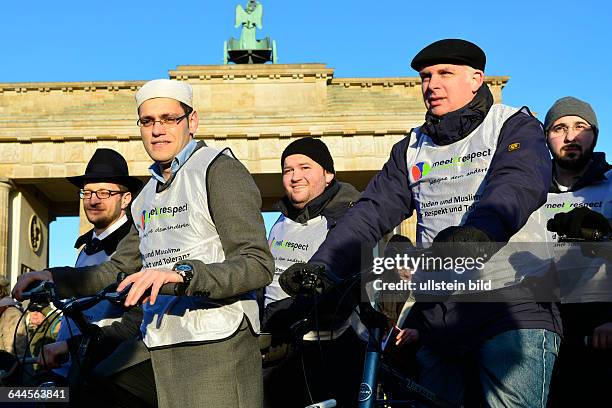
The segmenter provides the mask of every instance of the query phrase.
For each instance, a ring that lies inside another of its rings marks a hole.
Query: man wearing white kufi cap
[[[267,245],[263,220],[260,213],[261,201],[258,189],[249,173],[228,149],[218,150],[192,138],[198,128],[198,113],[193,109],[192,90],[186,82],[160,79],[146,82],[137,93],[138,123],[145,149],[154,162],[149,169],[152,177],[131,205],[134,227],[110,261],[75,273],[73,268],[55,268],[23,275],[13,292],[16,297],[34,280],[53,280],[61,297],[94,292],[113,282],[119,270],[130,274],[120,285],[118,291],[133,283],[126,300],[126,306],[136,305],[149,288],[152,292],[143,305],[143,318],[136,339],[124,334],[135,330],[125,322],[123,328],[103,329],[103,338],[126,339],[111,356],[96,367],[96,373],[111,390],[101,397],[123,406],[156,405],[164,407],[260,407],[262,403],[261,357],[256,336],[259,329],[258,308],[253,291],[269,284],[272,280],[274,264]],[[160,295],[160,287],[166,283],[173,287],[175,296]]]
[[[193,107],[192,96],[193,94],[191,86],[187,83],[168,79],[156,79],[145,83],[136,94],[136,100],[138,108],[144,102],[149,99],[158,98],[171,98],[183,103],[189,107]]]

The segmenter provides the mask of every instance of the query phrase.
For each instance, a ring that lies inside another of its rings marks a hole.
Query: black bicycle
[[[399,369],[383,351],[382,347],[383,339],[387,326],[385,317],[377,311],[368,303],[361,303],[353,306],[355,311],[360,315],[362,323],[367,327],[369,333],[359,394],[356,398],[359,408],[392,407],[413,407],[417,402],[433,408],[449,408],[458,406],[442,398],[434,392],[419,384]],[[340,296],[340,302],[347,300],[346,293],[351,288],[361,279],[361,274],[341,281],[330,282],[328,277],[324,274],[322,269],[315,271],[310,270],[303,263],[303,269],[297,272],[300,289],[300,293],[316,293],[323,288],[328,292],[341,286],[348,289]],[[329,408],[337,406],[335,400],[327,400],[310,405],[305,408]],[[292,293],[292,288],[284,286],[281,279],[281,285],[286,293]],[[398,394],[403,397],[394,398]]]
[[[93,350],[100,339],[101,331],[99,327],[88,322],[83,313],[86,310],[105,300],[117,304],[122,305],[129,291],[129,287],[120,292],[116,291],[118,283],[111,284],[92,296],[75,299],[62,300],[57,296],[54,283],[47,281],[43,281],[23,293],[22,298],[34,303],[51,303],[58,309],[58,318],[60,313],[73,320],[81,333],[78,339],[77,346],[69,349],[72,362],[66,382],[70,388],[81,386],[84,379],[91,370]],[[117,282],[125,278],[121,274]]]
[[[95,358],[97,349],[101,344],[101,336],[102,332],[100,328],[86,319],[83,312],[101,302],[107,301],[122,307],[132,286],[131,284],[121,291],[116,291],[118,285],[128,274],[121,273],[117,276],[117,281],[91,296],[63,300],[57,295],[54,283],[47,281],[38,282],[22,294],[22,298],[33,303],[52,303],[58,310],[57,318],[60,313],[73,320],[81,334],[74,337],[76,341],[69,347],[69,351],[72,363],[65,381],[57,379],[45,382],[43,386],[68,386],[71,390],[80,389],[92,378],[92,371],[98,362]],[[176,284],[165,284],[160,290],[160,294],[176,294]],[[21,361],[21,365],[27,362],[35,362],[34,358]],[[151,291],[146,291],[143,298],[149,295]]]

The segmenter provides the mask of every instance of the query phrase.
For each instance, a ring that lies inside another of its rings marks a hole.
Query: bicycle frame
[[[378,382],[378,374],[381,356],[380,349],[383,333],[381,328],[375,328],[370,331],[364,365],[363,375],[358,398],[359,408],[374,408],[376,405],[376,394]]]
[[[381,405],[388,404],[409,404],[413,402],[412,400],[399,400],[397,401],[377,399],[378,379],[379,374],[382,370],[397,379],[400,386],[410,393],[415,395],[415,398],[424,402],[433,407],[448,408],[455,406],[447,402],[438,397],[435,393],[420,385],[411,379],[401,374],[381,361],[381,343],[384,331],[380,328],[374,328],[370,332],[366,353],[362,381],[358,401],[358,408],[374,408]]]
[[[414,400],[399,401],[381,400],[377,398],[378,385],[379,381],[378,379],[380,371],[383,370],[387,373],[396,378],[401,387],[421,401],[425,402],[430,406],[434,407],[449,408],[455,406],[440,398],[434,393],[381,362],[382,353],[381,348],[383,333],[383,327],[368,327],[369,331],[369,335],[364,362],[363,374],[358,397],[358,408],[374,408],[386,404],[412,404]],[[307,284],[311,289],[319,286],[320,275],[304,273],[302,277]],[[326,405],[330,403],[336,403],[332,400],[328,400],[310,405],[306,408],[314,407],[319,408],[336,405]],[[335,286],[340,282],[335,282],[331,287]]]

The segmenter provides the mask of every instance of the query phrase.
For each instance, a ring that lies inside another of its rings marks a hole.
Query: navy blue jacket
[[[505,242],[526,223],[531,213],[545,203],[550,185],[552,167],[541,124],[532,116],[520,111],[508,119],[501,129],[496,150],[483,181],[486,185],[478,206],[467,218],[464,224],[482,230],[494,241]],[[353,270],[363,270],[360,260],[382,236],[412,214],[415,207],[409,186],[408,167],[406,155],[409,141],[408,136],[394,146],[389,159],[382,169],[371,181],[359,200],[339,221],[337,226],[329,232],[325,241],[310,261],[325,265],[327,272],[341,278],[348,277]],[[420,341],[433,347],[443,353],[461,355],[473,349],[486,339],[508,330],[521,329],[546,329],[560,333],[558,311],[553,304],[539,304],[532,302],[490,303],[485,307],[478,303],[446,301],[442,303],[417,302],[404,325],[420,330]],[[520,142],[520,148],[509,151],[508,146]],[[465,137],[460,135],[454,141]]]
[[[464,225],[473,226],[485,232],[494,241],[505,242],[525,224],[530,214],[545,203],[551,180],[552,168],[543,130],[537,119],[523,112],[518,112],[505,122],[501,130],[496,151],[484,180],[486,186],[477,208],[469,215]],[[326,240],[310,261],[324,264],[329,271],[342,278],[358,267],[362,246],[371,247],[383,236],[412,214],[415,207],[409,185],[409,176],[406,155],[409,142],[408,136],[393,146],[389,160],[370,182],[359,200],[329,233]],[[509,152],[508,145],[520,142],[520,149]]]

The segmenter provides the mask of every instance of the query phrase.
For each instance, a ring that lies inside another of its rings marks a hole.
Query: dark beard
[[[578,171],[584,168],[592,158],[592,151],[584,152],[580,151],[577,156],[573,155],[573,157],[560,157],[557,155],[555,155],[555,163],[560,167],[566,170],[573,171]]]

